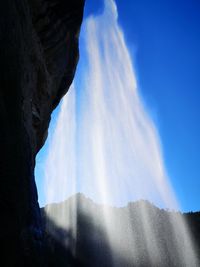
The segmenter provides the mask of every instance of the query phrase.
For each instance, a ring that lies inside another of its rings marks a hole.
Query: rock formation
[[[195,245],[198,261],[200,260],[200,212],[183,213],[159,209],[148,201],[142,200],[135,202],[130,202],[126,207],[114,207],[97,204],[82,194],[76,194],[63,202],[49,205],[47,210],[51,212],[51,216],[42,208],[42,212],[46,233],[48,252],[48,259],[52,267],[65,267],[69,262],[71,267],[114,267],[118,266],[123,267],[153,267],[157,266],[162,267],[178,267],[189,266],[186,264],[183,265],[182,258],[183,254],[179,254],[184,244],[182,238],[182,233],[178,227],[173,231],[172,222],[181,218],[187,222],[190,231],[191,237]],[[71,244],[73,244],[73,225],[70,227],[64,227],[63,221],[67,225],[69,210],[76,210],[76,232],[75,253],[73,253]],[[151,248],[147,248],[147,241],[144,234],[144,224],[142,212],[145,210],[148,217],[148,224],[154,233],[154,240],[151,235],[149,238]],[[158,246],[160,258],[157,260],[157,264],[151,261],[155,255],[155,239]],[[107,224],[104,216],[105,210],[109,218],[110,226],[110,230],[112,234],[109,239]],[[199,266],[199,264],[195,265],[191,261],[190,266]],[[58,225],[57,218],[62,219]],[[150,249],[153,254],[148,254]],[[183,253],[187,253],[185,249]]]
[[[51,113],[68,89],[73,79],[78,59],[78,37],[83,14],[84,0],[6,0],[1,3],[0,14],[0,118],[1,122],[0,141],[1,154],[0,159],[0,208],[1,212],[0,229],[0,241],[3,246],[1,253],[0,266],[45,266],[43,234],[34,176],[35,156],[43,145],[47,136]]]

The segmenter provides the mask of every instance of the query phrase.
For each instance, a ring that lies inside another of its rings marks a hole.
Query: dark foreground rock
[[[0,243],[2,247],[0,261],[0,266],[41,266],[45,265],[44,252],[43,231],[37,197],[37,192],[34,179],[35,156],[45,142],[47,134],[51,113],[68,89],[73,79],[78,59],[78,38],[83,12],[84,0],[7,0],[1,2],[0,13],[0,121],[1,125],[0,136],[0,208],[1,212],[0,227]]]
[[[48,246],[48,255],[49,265],[53,267],[66,267],[64,266],[79,267],[157,267],[179,267],[188,266],[199,267],[200,265],[191,262],[187,265],[183,264],[182,259],[183,256],[189,257],[186,250],[179,254],[181,248],[187,245],[182,242],[181,232],[179,226],[174,228],[175,231],[172,230],[172,222],[176,222],[181,219],[187,222],[190,234],[196,248],[197,255],[200,261],[200,212],[182,213],[163,210],[158,208],[147,201],[141,201],[130,203],[125,207],[122,208],[108,207],[96,204],[91,200],[85,197],[81,194],[77,194],[66,201],[58,204],[49,205],[48,208],[52,213],[47,214],[43,208],[42,213],[46,231],[46,238]],[[155,232],[153,237],[149,232],[148,239],[145,238],[144,219],[141,211],[145,211],[146,216],[146,226]],[[157,263],[153,262],[154,254],[158,248],[160,257],[157,261]],[[110,223],[110,230],[111,236],[107,235],[106,221]],[[72,218],[75,218],[73,226],[72,222],[66,231],[64,227],[69,221],[73,222]],[[158,246],[155,251],[155,240],[152,238],[155,237]],[[113,246],[111,250],[110,241],[111,237],[113,240]],[[75,226],[76,232],[72,231]],[[106,209],[106,214],[102,211]]]

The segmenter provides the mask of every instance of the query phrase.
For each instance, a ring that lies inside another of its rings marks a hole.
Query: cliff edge
[[[83,14],[84,0],[9,0],[1,2],[0,15],[0,119],[1,123],[0,140],[0,208],[1,212],[0,229],[0,242],[2,246],[1,253],[0,266],[45,266],[43,232],[34,177],[35,158],[37,153],[43,145],[46,139],[52,111],[58,104],[63,95],[67,92],[74,76],[78,59],[78,37]]]

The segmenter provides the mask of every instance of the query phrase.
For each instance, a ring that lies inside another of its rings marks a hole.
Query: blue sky
[[[200,147],[200,118],[199,120],[200,110],[199,106],[200,100],[200,6],[200,1],[188,0],[181,1],[173,0],[151,1],[145,0],[123,1],[117,0],[119,16],[119,21],[124,31],[125,36],[133,55],[140,90],[147,106],[158,127],[162,143],[165,162],[172,183],[183,210],[199,210],[200,197],[199,196],[200,181],[199,173],[200,159],[199,155]]]
[[[199,88],[200,82],[200,18],[199,14],[200,10],[200,2],[192,0],[183,1],[161,0],[154,1],[144,0],[136,0],[132,1],[116,0],[119,16],[119,22],[124,32],[125,38],[129,48],[137,75],[137,79],[140,92],[147,108],[158,128],[161,139],[165,163],[171,182],[181,206],[184,211],[195,210],[200,210],[200,204],[199,189],[200,185],[199,174],[200,159],[198,153],[200,149],[200,142],[199,138],[200,134],[199,115],[200,110],[199,106],[200,94]],[[89,15],[101,12],[103,8],[103,0],[86,0],[85,17]],[[41,152],[38,158],[38,166],[36,170],[36,176],[40,200],[42,192],[42,178],[43,174],[42,170],[39,166],[43,161],[48,145],[48,143]],[[55,112],[53,117],[57,117]]]

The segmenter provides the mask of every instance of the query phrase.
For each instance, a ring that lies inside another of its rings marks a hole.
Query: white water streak
[[[178,205],[170,185],[164,165],[160,143],[157,131],[154,124],[145,110],[137,89],[137,85],[131,58],[126,45],[123,34],[117,22],[117,9],[113,0],[105,0],[105,12],[97,17],[91,17],[87,19],[83,31],[87,50],[86,54],[87,62],[81,83],[77,83],[76,87],[81,87],[81,101],[79,109],[76,113],[75,93],[73,87],[64,99],[52,141],[46,165],[47,195],[47,203],[63,200],[77,191],[81,191],[98,202],[116,205],[124,205],[131,200],[142,199],[147,199],[160,206],[178,209]],[[180,248],[180,256],[183,266],[196,266],[194,251],[185,223],[181,220],[171,223],[174,233],[180,230],[186,245]],[[144,209],[140,209],[148,252],[152,263],[157,264],[161,261],[161,256],[154,232],[153,226],[149,224],[148,212]],[[111,249],[120,252],[121,248],[116,246],[115,238],[112,234],[112,225],[109,225],[110,215],[105,208],[105,222],[107,234]],[[126,253],[134,259],[137,255],[137,244],[132,248],[127,248]],[[76,221],[68,218],[68,227],[75,229]],[[63,223],[62,218],[54,218],[58,224]]]
[[[81,149],[82,153],[78,158],[84,160],[85,169],[80,173],[88,180],[95,179],[95,182],[101,183],[101,187],[112,188],[111,199],[105,199],[106,204],[109,202],[114,204],[123,205],[130,200],[143,198],[148,199],[160,206],[177,208],[177,204],[175,198],[168,182],[166,171],[164,167],[157,131],[152,121],[147,114],[139,97],[137,89],[136,80],[130,56],[126,46],[122,32],[117,23],[117,19],[116,7],[112,1],[106,1],[108,10],[105,10],[104,14],[98,17],[92,17],[88,19],[84,33],[86,37],[87,53],[89,64],[84,90],[86,97],[83,103],[80,113],[82,123],[81,128],[84,135]],[[118,188],[120,185],[120,194],[124,194],[123,199],[118,194]],[[99,201],[102,202],[102,190],[100,191]],[[88,170],[92,167],[92,171],[88,174]],[[104,198],[109,198],[108,193]],[[127,195],[127,189],[131,190]],[[88,152],[88,145],[90,149]]]
[[[45,171],[45,183],[46,203],[52,203],[65,200],[68,195],[75,194],[77,190],[76,186],[76,169],[75,146],[76,123],[75,122],[75,91],[72,85],[68,95],[63,100],[61,108],[55,128],[53,131],[53,135],[50,142],[51,143],[50,148],[46,162]],[[60,227],[65,229],[71,233],[73,241],[76,239],[76,214],[76,205],[75,201],[72,201],[72,206],[66,207],[59,212],[59,217],[55,214],[53,209],[47,205],[45,209],[50,219]],[[73,254],[75,244],[68,244],[68,240],[66,240],[66,246],[70,247]]]

